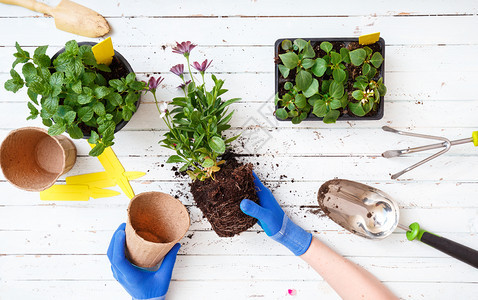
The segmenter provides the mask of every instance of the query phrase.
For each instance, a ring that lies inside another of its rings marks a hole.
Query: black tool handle
[[[424,232],[420,240],[424,243],[429,245],[451,256],[476,268],[478,268],[478,251],[473,249],[466,246],[442,237],[432,234],[428,232]]]

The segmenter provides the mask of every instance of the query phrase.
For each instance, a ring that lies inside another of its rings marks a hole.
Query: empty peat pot
[[[68,138],[62,135],[54,136],[50,136],[45,129],[34,127],[25,127],[11,131],[0,146],[0,165],[6,179],[15,186],[21,189],[29,191],[42,191],[52,186],[61,175],[66,173],[72,168],[76,161],[77,150],[73,142]]]
[[[161,260],[177,242],[179,242],[189,229],[190,224],[190,220],[188,212],[186,208],[180,201],[168,194],[157,192],[147,192],[136,195],[131,201],[128,208],[128,218],[125,231],[126,233],[126,254],[129,260],[136,266],[149,269],[157,266]]]

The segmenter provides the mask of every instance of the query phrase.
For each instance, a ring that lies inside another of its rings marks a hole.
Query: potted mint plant
[[[185,74],[183,63],[173,66],[170,70],[179,77],[182,83],[179,87],[185,95],[173,99],[169,105],[173,108],[169,110],[167,104],[158,102],[156,95],[157,86],[162,82],[162,78],[149,78],[149,89],[153,94],[159,111],[169,130],[160,142],[165,147],[173,150],[177,153],[168,158],[167,163],[182,163],[179,171],[187,173],[192,180],[191,191],[197,205],[211,224],[216,233],[221,237],[231,237],[251,227],[256,223],[256,219],[246,215],[240,210],[240,202],[245,198],[258,202],[254,184],[251,164],[243,164],[237,161],[232,153],[227,151],[229,144],[239,136],[225,138],[224,131],[231,127],[229,123],[233,115],[233,111],[227,111],[230,105],[240,100],[236,98],[228,100],[221,99],[227,91],[223,87],[224,81],[211,74],[213,85],[212,89],[207,89],[205,79],[205,72],[212,62],[206,59],[203,63],[193,62],[192,67],[196,69],[201,77],[200,80],[194,77],[189,59],[190,52],[196,46],[190,42],[183,42],[174,47],[173,52],[181,54],[186,58],[188,70]]]
[[[384,62],[385,43],[382,38],[374,44],[365,46],[359,44],[357,38],[343,38],[339,39],[296,39],[292,41],[287,39],[281,39],[275,42],[276,61],[275,74],[275,87],[276,91],[275,104],[276,108],[275,115],[280,120],[291,120],[295,125],[305,120],[321,120],[325,123],[334,123],[338,120],[346,121],[355,120],[378,120],[383,117],[384,109],[383,99],[387,89],[384,84]]]
[[[91,48],[95,43],[78,43],[73,40],[66,43],[65,47],[51,58],[46,53],[48,46],[43,46],[36,48],[32,56],[16,43],[17,50],[10,74],[12,78],[5,83],[4,88],[15,93],[26,85],[29,99],[28,106],[30,110],[30,116],[26,119],[34,119],[41,116],[44,125],[48,127],[48,133],[53,136],[59,135],[66,131],[72,139],[88,138],[88,142],[96,146],[88,153],[92,156],[98,156],[108,147],[114,144],[114,134],[122,128],[129,121],[139,105],[141,92],[145,89],[145,82],[137,81],[130,64],[116,51],[112,63],[108,66],[97,63]],[[22,65],[22,76],[14,69],[18,64]]]

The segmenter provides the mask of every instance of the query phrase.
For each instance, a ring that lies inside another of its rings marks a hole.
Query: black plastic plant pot
[[[384,112],[384,97],[381,95],[377,109],[364,116],[360,117],[352,114],[348,109],[346,114],[342,112],[336,121],[362,121],[379,120],[383,118]],[[326,41],[332,43],[341,43],[340,47],[344,47],[346,48],[353,43],[358,43],[358,37],[356,38],[303,38],[303,40],[311,42],[311,45],[316,52],[319,47],[320,43]],[[281,97],[281,87],[287,80],[284,79],[281,74],[278,67],[279,62],[276,62],[275,67],[275,96],[279,93],[279,97]],[[383,38],[380,38],[379,41],[371,45],[359,45],[363,47],[367,46],[377,48],[376,52],[379,52],[385,58],[385,42]],[[290,38],[288,39],[278,39],[275,43],[275,55],[276,61],[279,60],[279,54],[286,53],[281,47],[282,41],[289,40],[293,42],[296,38]],[[377,70],[376,78],[382,77],[385,81],[384,74],[385,76],[384,67],[385,59]],[[323,117],[318,117],[312,113],[312,110],[304,121],[320,121],[324,119]],[[280,121],[291,121],[291,118],[285,119],[280,119],[276,117]],[[353,92],[346,88],[345,92]],[[275,109],[277,110],[278,106],[276,105]]]
[[[119,62],[122,63],[129,73],[134,72],[131,66],[127,60],[118,52],[115,49],[114,53],[115,52],[114,58],[118,59]],[[127,121],[123,120],[117,124],[115,128],[114,133],[116,133],[126,126],[126,124],[130,121]],[[78,46],[87,45],[93,46],[97,44],[96,42],[78,42]],[[58,57],[58,55],[59,55],[65,51],[64,47],[58,51],[52,58],[52,61]],[[136,103],[136,107],[138,110],[141,101],[140,97]],[[86,139],[90,138],[90,135],[84,133],[84,134],[83,138]]]

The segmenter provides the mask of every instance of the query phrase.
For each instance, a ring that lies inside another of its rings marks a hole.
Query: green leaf
[[[293,117],[291,121],[293,124],[297,124],[301,123],[302,119],[298,116],[294,116],[296,117]]]
[[[360,117],[365,115],[366,114],[360,103],[356,103],[350,102],[348,108],[349,106],[349,110],[355,115]]]
[[[48,48],[48,46],[40,46],[36,48],[34,52],[34,55],[42,55],[46,54],[46,52]]]
[[[89,106],[85,106],[78,109],[78,118],[82,120],[80,121],[86,122],[90,121],[92,118],[94,114],[93,108]]]
[[[323,120],[324,123],[336,123],[337,118],[340,116],[340,112],[337,110],[330,110],[325,116]]]
[[[324,59],[320,58],[315,59],[315,63],[311,70],[314,74],[315,76],[319,77],[323,76],[327,69],[327,63]]]
[[[34,103],[28,102],[27,105],[30,110],[30,115],[27,119],[27,120],[30,119],[35,119],[38,115],[39,113],[37,109],[33,104]]]
[[[355,49],[357,50],[350,51],[349,56],[350,54],[350,59],[352,64],[356,66],[360,66],[364,61],[366,57],[366,51],[363,49]]]
[[[304,108],[307,104],[307,100],[305,96],[301,94],[298,94],[295,98],[295,103],[298,108]]]
[[[382,56],[379,52],[375,52],[372,56],[370,60],[370,61],[375,68],[379,68],[381,65],[383,61],[383,57]]]
[[[126,96],[125,101],[125,103],[128,104],[132,104],[136,103],[136,100],[137,102],[139,98],[139,94],[131,93],[130,93]]]
[[[101,71],[106,72],[111,72],[111,69],[109,68],[110,67],[104,64],[99,64],[95,66],[97,67],[96,68]]]
[[[74,121],[76,117],[76,112],[72,111],[68,111],[64,116],[64,118],[67,122],[68,125],[71,125]]]
[[[345,81],[347,75],[345,71],[341,69],[334,69],[333,71],[333,75],[334,81],[338,82],[336,83],[341,83]]]
[[[31,101],[37,105],[39,105],[37,98],[38,98],[38,94],[35,93],[29,89],[27,91],[27,95],[28,95]]]
[[[104,86],[99,86],[94,89],[94,93],[97,99],[102,99],[108,95],[111,91],[110,89]]]
[[[42,107],[46,109],[49,112],[54,114],[58,110],[59,102],[59,98],[57,97],[48,96],[42,100]],[[64,129],[63,131],[65,131]]]
[[[324,117],[327,113],[328,109],[327,105],[325,101],[321,99],[315,101],[312,113],[319,117]]]
[[[15,79],[10,79],[5,82],[4,87],[7,91],[12,91],[10,92],[16,93],[18,90],[22,88],[24,84],[23,81],[20,84],[19,82],[14,80]]]
[[[329,53],[332,49],[333,47],[331,43],[325,41],[320,44],[320,49],[321,49],[327,53]]]
[[[281,64],[278,65],[279,70],[283,77],[283,78],[287,78],[290,72],[290,69],[289,69],[283,65]]]
[[[43,67],[50,67],[51,65],[51,61],[50,57],[44,54],[35,54],[33,57],[33,62],[37,65]]]
[[[366,75],[371,71],[371,67],[369,63],[364,63],[362,66],[362,74]]]
[[[312,82],[312,75],[308,71],[302,70],[296,75],[296,82],[298,89],[302,91],[306,91],[308,89]]]
[[[364,95],[362,90],[356,90],[352,92],[352,97],[357,100],[362,100]]]
[[[313,79],[312,83],[311,84],[307,90],[303,92],[304,96],[308,98],[309,98],[318,93],[319,85],[319,83],[317,79]]]
[[[308,42],[304,40],[299,38],[300,39],[295,39],[294,42],[294,46],[295,44],[298,48],[299,52],[306,47],[307,43]]]
[[[331,62],[333,65],[337,65],[338,64],[342,61],[342,57],[339,53],[333,52],[330,53],[331,58]]]
[[[302,66],[304,69],[308,69],[312,67],[315,63],[316,62],[312,59],[304,59],[302,62]]]
[[[281,54],[279,56],[284,66],[289,69],[294,69],[297,67],[299,60],[299,58],[297,54],[293,52],[287,52],[289,53]]]
[[[100,137],[99,136],[97,132],[95,131],[91,131],[90,138],[88,140],[89,143],[92,144],[97,144]]]
[[[64,124],[56,123],[57,124],[53,124],[48,130],[48,134],[54,136],[62,134],[66,130],[66,126]]]
[[[314,58],[315,56],[315,52],[309,41],[304,48],[303,54],[303,58]]]
[[[208,158],[209,159],[205,159],[203,163],[202,162],[202,166],[205,168],[208,168],[214,166],[214,162],[213,160]]]
[[[65,52],[69,54],[75,55],[78,54],[79,50],[79,48],[77,42],[75,40],[71,40],[67,42],[65,46]]]
[[[177,155],[174,155],[170,156],[166,162],[167,163],[175,163],[188,162],[185,159]]]
[[[340,100],[338,99],[333,99],[330,103],[329,105],[331,109],[338,109],[342,107],[342,104]]]
[[[386,94],[387,90],[385,85],[384,84],[380,84],[382,85],[379,85],[378,90],[381,96],[384,96]]]
[[[286,82],[284,85],[284,89],[287,90],[291,90],[293,88],[293,84],[290,82]]]
[[[136,78],[135,73],[131,73],[133,72],[129,73],[126,77],[126,84],[129,85],[134,82]]]
[[[79,139],[83,138],[84,135],[81,129],[75,124],[68,126],[67,129],[66,129],[71,138],[75,139]]]
[[[288,114],[286,110],[284,108],[280,108],[275,111],[275,113],[276,117],[282,120],[286,120],[288,118]]]
[[[129,83],[130,88],[136,91],[140,91],[144,89],[145,89],[145,83],[140,81],[135,81],[130,84]]]
[[[343,84],[333,81],[330,85],[329,88],[329,92],[330,96],[336,99],[340,99],[343,96],[344,92],[344,88]]]
[[[100,116],[104,116],[106,113],[104,104],[98,101],[98,102],[95,103],[92,108],[95,113]]]
[[[109,94],[106,98],[108,102],[112,104],[114,106],[120,106],[122,104],[123,100],[120,94],[114,92],[114,93]]]
[[[37,75],[37,70],[33,64],[31,63],[25,63],[22,68],[22,72],[25,77],[25,79],[27,82],[31,80],[29,79]]]
[[[81,77],[82,84],[87,86],[94,82],[95,78],[96,78],[96,74],[93,72],[84,72]]]
[[[82,92],[82,87],[81,80],[76,81],[73,85],[72,83],[71,89],[77,94],[81,94]]]
[[[49,80],[50,85],[55,86],[62,86],[64,81],[64,73],[60,72],[56,72],[52,74]]]
[[[350,52],[349,50],[345,48],[341,48],[340,51],[340,53],[342,57],[342,61],[343,61],[348,64],[352,63],[351,62],[349,54]]]
[[[290,50],[291,48],[292,50],[292,42],[289,40],[283,40],[281,43],[281,48],[286,51]]]
[[[89,155],[95,157],[101,155],[104,151],[106,147],[103,143],[97,143],[93,149],[91,151],[90,149]]]
[[[355,82],[354,81],[353,87],[356,88],[357,88],[363,91],[367,88],[368,84],[368,82],[360,80],[359,80]]]
[[[94,97],[90,95],[84,94],[79,94],[77,100],[80,105],[89,104],[92,100],[93,102]]]
[[[215,136],[210,139],[208,144],[213,151],[219,154],[223,154],[225,151],[225,143],[223,139],[219,137]]]

